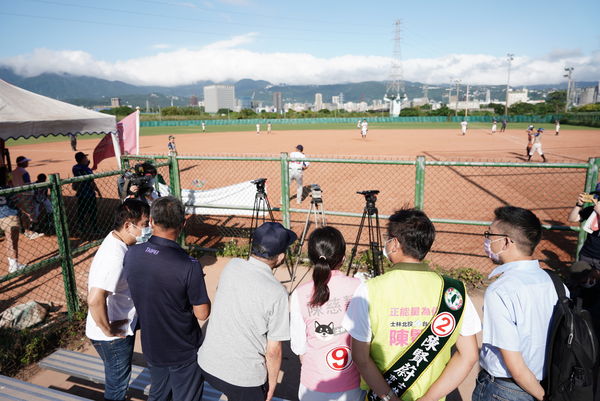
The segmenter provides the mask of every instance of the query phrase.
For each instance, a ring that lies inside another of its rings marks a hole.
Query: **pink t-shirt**
[[[330,295],[329,301],[319,307],[313,307],[309,305],[313,290],[313,281],[308,282],[299,287],[292,295],[290,308],[291,312],[291,347],[294,352],[303,357],[300,382],[307,388],[314,391],[331,393],[345,391],[357,388],[360,383],[360,375],[355,365],[352,361],[350,344],[351,338],[342,325],[342,321],[353,293],[360,283],[359,279],[348,277],[343,273],[338,271],[333,271],[328,284]]]

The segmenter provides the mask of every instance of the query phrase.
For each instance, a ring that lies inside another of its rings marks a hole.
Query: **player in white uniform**
[[[272,124],[271,126],[270,120],[267,124],[267,134],[271,134],[272,128]]]
[[[556,126],[555,124],[555,135],[559,135],[560,129],[560,122],[561,121],[557,120],[555,122]]]
[[[259,135],[260,133],[260,123],[257,123],[256,126],[256,134]]]
[[[495,120],[493,120],[491,131],[492,134],[496,133],[497,125],[497,121]]]
[[[545,163],[547,161],[544,154],[543,153],[541,141],[542,133],[543,135],[544,128],[539,128],[535,134],[533,134],[533,144],[529,152],[528,159],[527,161],[530,161],[532,156],[536,151],[539,153]]]
[[[361,125],[360,123],[361,129],[361,135],[363,139],[366,139],[367,134],[368,130],[368,123],[365,118],[364,120],[363,118]]]
[[[205,133],[206,131],[206,124],[203,120],[201,124],[202,128],[202,132]]]
[[[468,122],[465,120],[464,120],[460,123],[461,127],[461,131],[462,135],[464,135],[466,134]]]
[[[302,200],[303,186],[303,171],[307,169],[309,165],[309,162],[301,161],[289,161],[289,169],[290,187],[291,189],[291,184],[295,179],[297,186],[297,196],[296,200],[297,204],[301,204]],[[306,158],[303,152],[303,145],[297,145],[294,151],[290,153],[290,158]]]

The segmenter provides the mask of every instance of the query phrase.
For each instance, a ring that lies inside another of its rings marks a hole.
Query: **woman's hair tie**
[[[319,260],[324,259],[322,260],[327,261],[327,259],[324,255],[320,255],[319,258]]]

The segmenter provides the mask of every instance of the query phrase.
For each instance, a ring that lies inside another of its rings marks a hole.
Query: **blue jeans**
[[[105,400],[114,400],[118,401],[125,400],[126,391],[128,387],[131,374],[131,364],[135,340],[135,336],[127,336],[127,337],[109,341],[102,341],[92,340],[93,345],[104,362],[105,374],[105,391],[104,396]]]
[[[156,366],[147,361],[147,364],[150,371],[151,381],[150,393],[148,397],[148,401],[200,401],[202,397],[204,385],[204,379],[197,361],[195,360],[185,364],[173,366]]]
[[[514,382],[492,377],[488,372],[482,369],[479,374],[476,380],[476,385],[472,397],[472,401],[535,401],[534,397],[522,389]]]

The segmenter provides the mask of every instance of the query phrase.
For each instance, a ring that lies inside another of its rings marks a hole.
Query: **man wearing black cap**
[[[266,222],[255,230],[252,243],[251,257],[247,260],[235,258],[228,263],[221,274],[204,342],[198,353],[198,362],[205,378],[213,387],[225,394],[230,401],[242,400],[249,401],[269,401],[273,396],[281,364],[282,346],[281,342],[289,340],[289,312],[287,291],[273,276],[272,270],[283,263],[286,250],[297,238],[295,233],[274,222]]]
[[[76,192],[77,200],[77,228],[83,232],[96,230],[96,226],[97,222],[96,217],[97,213],[96,194],[101,198],[101,194],[93,179],[79,182],[73,184],[73,188]],[[82,152],[76,152],[75,157],[77,164],[72,167],[72,172],[75,177],[93,174],[93,172],[89,167],[90,162],[86,154]]]
[[[291,186],[291,182],[295,180],[297,184],[297,195],[296,200],[297,204],[301,204],[302,199],[303,187],[303,171],[308,168],[309,164],[310,163],[300,160],[289,161],[289,170],[290,188]],[[290,158],[295,159],[302,159],[306,158],[303,152],[304,147],[300,144],[296,146],[295,151],[290,153]]]

